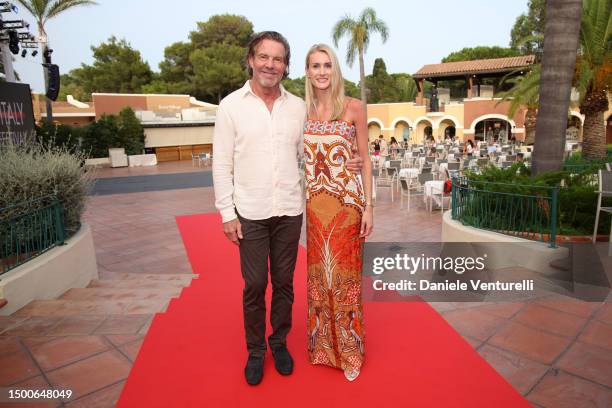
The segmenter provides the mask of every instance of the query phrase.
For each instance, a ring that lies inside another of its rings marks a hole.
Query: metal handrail
[[[29,260],[38,256],[56,246],[65,244],[66,233],[62,203],[54,196],[46,196],[40,198],[11,205],[0,210],[0,275],[23,264]],[[25,210],[12,215],[2,220],[2,215],[23,206]],[[48,203],[36,208],[35,204],[47,199],[51,201]]]
[[[486,190],[474,188],[474,184],[484,183],[489,185],[502,187],[509,186],[516,187],[520,185],[504,183],[474,181],[457,177],[452,179],[451,202],[451,212],[452,218],[470,226],[514,236],[533,238],[537,238],[541,241],[545,241],[547,236],[551,247],[555,247],[556,243],[558,216],[558,199],[559,187],[528,185],[519,186],[537,189],[549,189],[549,195],[531,195],[501,191]]]

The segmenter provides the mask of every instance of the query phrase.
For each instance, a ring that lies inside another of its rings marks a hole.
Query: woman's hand
[[[360,234],[360,238],[368,237],[371,233],[373,228],[373,208],[371,205],[367,205],[362,216],[361,223]]]

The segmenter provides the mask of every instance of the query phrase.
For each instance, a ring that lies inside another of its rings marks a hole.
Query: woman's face
[[[315,88],[322,90],[328,89],[331,85],[332,73],[332,63],[327,53],[320,51],[316,51],[310,55],[306,74]]]

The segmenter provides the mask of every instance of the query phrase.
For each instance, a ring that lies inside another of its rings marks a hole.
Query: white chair
[[[599,224],[599,216],[601,210],[607,213],[612,213],[612,207],[602,207],[602,198],[612,197],[612,172],[608,171],[599,170],[599,179],[597,207],[594,230],[594,231],[592,240],[594,244],[596,241],[598,222]],[[608,256],[612,256],[612,239],[611,239],[609,241]],[[612,229],[611,231],[611,237],[612,238]]]
[[[407,204],[406,208],[408,212],[410,210],[411,186],[413,184],[415,184],[414,179],[401,178],[399,179],[400,187],[400,199],[401,197],[400,205],[400,209],[404,208],[403,207],[404,196],[405,197],[407,198]]]
[[[376,190],[380,187],[389,187],[391,194],[391,201],[394,202],[394,191],[396,187],[397,181],[397,177],[398,175],[394,167],[390,167],[386,169],[386,175],[382,175],[376,178],[375,185]]]
[[[199,168],[201,164],[201,158],[199,154],[192,153],[191,155],[192,161],[192,167],[195,167],[196,161],[198,165]]]

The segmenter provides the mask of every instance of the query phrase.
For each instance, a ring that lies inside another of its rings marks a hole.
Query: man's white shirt
[[[297,159],[303,154],[303,128],[306,117],[305,103],[299,98],[291,94],[280,85],[280,95],[275,101],[271,113],[263,100],[253,93],[248,80],[243,87],[224,98],[218,107],[213,140],[213,177],[215,196],[215,206],[220,212],[224,223],[237,217],[236,211],[244,218],[256,220],[285,215],[294,216],[303,213],[303,196]]]

